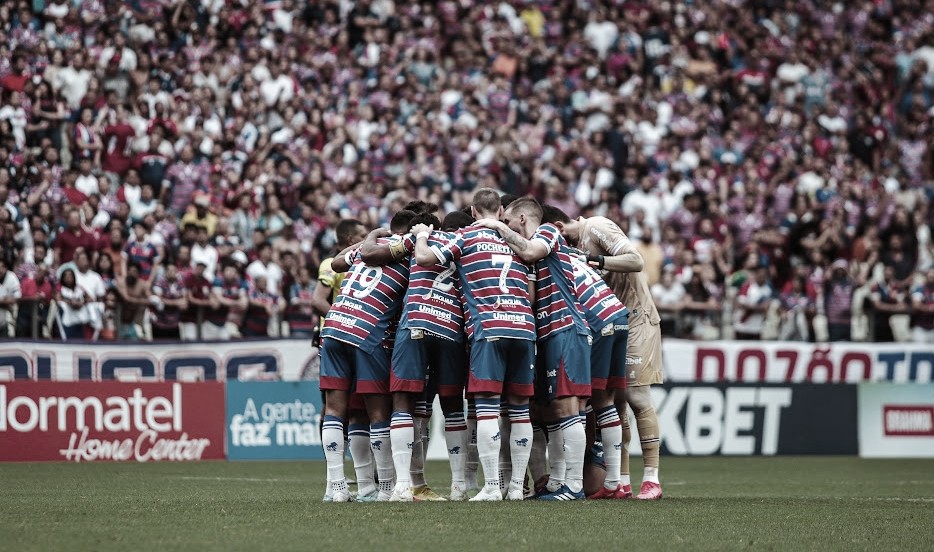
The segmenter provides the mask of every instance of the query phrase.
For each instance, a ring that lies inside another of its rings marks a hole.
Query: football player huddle
[[[659,499],[662,495],[658,477],[659,427],[648,386],[662,382],[659,316],[648,290],[641,255],[615,223],[603,217],[572,220],[560,210],[527,197],[502,197],[493,189],[477,189],[470,210],[450,212],[440,222],[432,205],[414,201],[392,217],[389,231],[377,229],[335,256],[328,270],[345,274],[321,332],[321,389],[326,394],[322,433],[328,479],[325,502],[445,500],[424,481],[424,460],[431,407],[437,395],[444,415],[444,434],[453,478],[448,501],[624,499],[634,497],[630,480],[628,407],[633,409],[644,457],[644,474],[638,499]],[[357,478],[357,494],[352,497],[344,473],[345,441],[349,447]],[[478,482],[478,463],[484,478]]]

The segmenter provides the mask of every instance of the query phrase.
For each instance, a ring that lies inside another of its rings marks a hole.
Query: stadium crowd
[[[15,0],[0,5],[0,335],[76,339],[227,338],[233,335],[310,335],[314,326],[313,296],[318,266],[336,247],[338,222],[354,217],[374,229],[413,198],[440,204],[444,213],[469,204],[472,190],[483,185],[516,195],[530,194],[572,215],[606,215],[636,240],[669,336],[934,342],[934,285],[932,111],[934,92],[934,4],[923,0],[888,0],[872,2],[711,0],[695,2],[586,0],[491,1],[293,0]]]

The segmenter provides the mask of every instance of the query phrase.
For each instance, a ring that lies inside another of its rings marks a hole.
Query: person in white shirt
[[[12,329],[15,322],[14,308],[18,300],[21,296],[20,282],[16,275],[8,269],[7,263],[0,258],[0,337],[8,337],[13,335]]]
[[[616,41],[619,35],[619,29],[615,23],[606,19],[604,11],[599,9],[589,23],[584,27],[584,36],[588,41],[593,49],[596,50],[601,59],[605,58],[610,48]]]
[[[102,277],[98,273],[91,269],[89,253],[82,248],[78,248],[75,253],[74,259],[75,269],[75,282],[77,287],[83,290],[86,295],[86,302],[88,322],[95,331],[92,339],[96,339],[98,333],[102,327],[104,306],[103,302],[107,289]]]
[[[271,64],[271,73],[269,78],[263,79],[260,85],[260,91],[267,106],[272,106],[281,101],[288,102],[294,97],[294,88],[295,84],[292,78],[287,74],[283,72],[282,67],[286,62],[282,61],[282,65],[275,63]]]
[[[755,271],[754,277],[743,284],[736,298],[736,309],[734,323],[737,339],[760,339],[770,302],[774,294],[772,286],[768,281],[768,268],[761,264]]]
[[[280,290],[281,282],[283,278],[283,271],[277,264],[272,261],[272,245],[268,242],[264,242],[258,246],[258,259],[248,266],[246,272],[251,281],[257,282],[261,276],[266,279],[266,290],[267,292],[281,295]]]
[[[79,162],[79,173],[75,180],[75,188],[86,196],[90,196],[99,193],[99,182],[97,177],[91,172],[92,164],[92,160],[90,156],[82,156]]]
[[[215,247],[210,244],[208,230],[202,226],[197,227],[196,242],[191,248],[190,261],[190,265],[193,269],[197,263],[202,263],[205,265],[204,276],[208,281],[213,281],[216,275],[218,260],[219,255]]]
[[[79,50],[73,54],[70,65],[62,69],[58,73],[58,81],[60,84],[61,95],[67,102],[70,109],[76,109],[80,106],[80,102],[87,93],[93,73],[85,67],[86,63],[84,54]]]

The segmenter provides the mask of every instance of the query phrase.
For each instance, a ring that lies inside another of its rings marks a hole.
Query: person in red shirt
[[[132,167],[134,160],[134,154],[132,150],[133,139],[136,133],[132,126],[128,124],[127,119],[129,109],[126,104],[118,104],[116,108],[116,122],[103,128],[104,153],[102,159],[102,167],[105,171],[123,175]]]
[[[0,84],[4,90],[9,91],[24,92],[25,86],[30,76],[26,73],[27,65],[25,55],[18,53],[13,55],[12,71],[1,79]]]
[[[21,285],[21,294],[16,324],[16,336],[21,337],[41,338],[45,335],[44,329],[48,318],[50,303],[54,291],[51,280],[48,276],[49,271],[47,265],[40,263],[37,267],[35,274],[22,280]],[[35,326],[32,324],[35,319]]]
[[[72,209],[67,216],[67,226],[57,237],[54,244],[54,256],[56,266],[60,266],[65,263],[72,261],[76,250],[80,247],[88,249],[94,249],[95,241],[93,235],[82,227],[78,209]]]

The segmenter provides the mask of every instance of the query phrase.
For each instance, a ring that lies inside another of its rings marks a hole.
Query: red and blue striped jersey
[[[124,248],[123,253],[127,258],[129,262],[136,263],[139,267],[140,273],[140,277],[145,280],[150,278],[155,260],[158,255],[158,250],[153,244],[147,241],[141,242],[128,242]]]
[[[588,336],[590,332],[574,288],[574,278],[570,250],[557,227],[552,224],[542,224],[529,241],[538,241],[545,244],[550,253],[543,259],[536,262],[537,273],[535,309],[536,313],[536,327],[538,339],[544,339],[554,334],[572,327],[580,334]]]
[[[466,321],[467,336],[472,340],[503,338],[535,340],[535,323],[529,295],[529,269],[495,230],[470,226],[440,245],[433,245],[431,249],[442,264],[456,263],[462,292],[466,305]]]
[[[572,254],[571,261],[575,282],[575,291],[589,326],[594,333],[599,333],[601,329],[620,315],[626,312],[626,308],[596,271],[584,261]]]
[[[335,339],[358,347],[365,352],[371,352],[386,342],[391,323],[399,314],[408,283],[410,262],[406,259],[382,266],[368,266],[362,260],[360,253],[356,250],[353,254],[353,261],[341,284],[340,293],[327,315],[321,337]],[[402,238],[398,237],[380,238],[378,243],[384,244]]]
[[[415,256],[411,254],[409,284],[405,299],[399,327],[403,329],[420,329],[442,338],[460,342],[464,340],[464,319],[463,296],[454,263],[440,263],[427,267],[418,265],[415,260]],[[439,248],[449,241],[455,238],[456,234],[441,232],[433,232],[428,239],[429,246]],[[410,234],[404,238],[406,250],[412,252],[415,246],[415,238]]]

